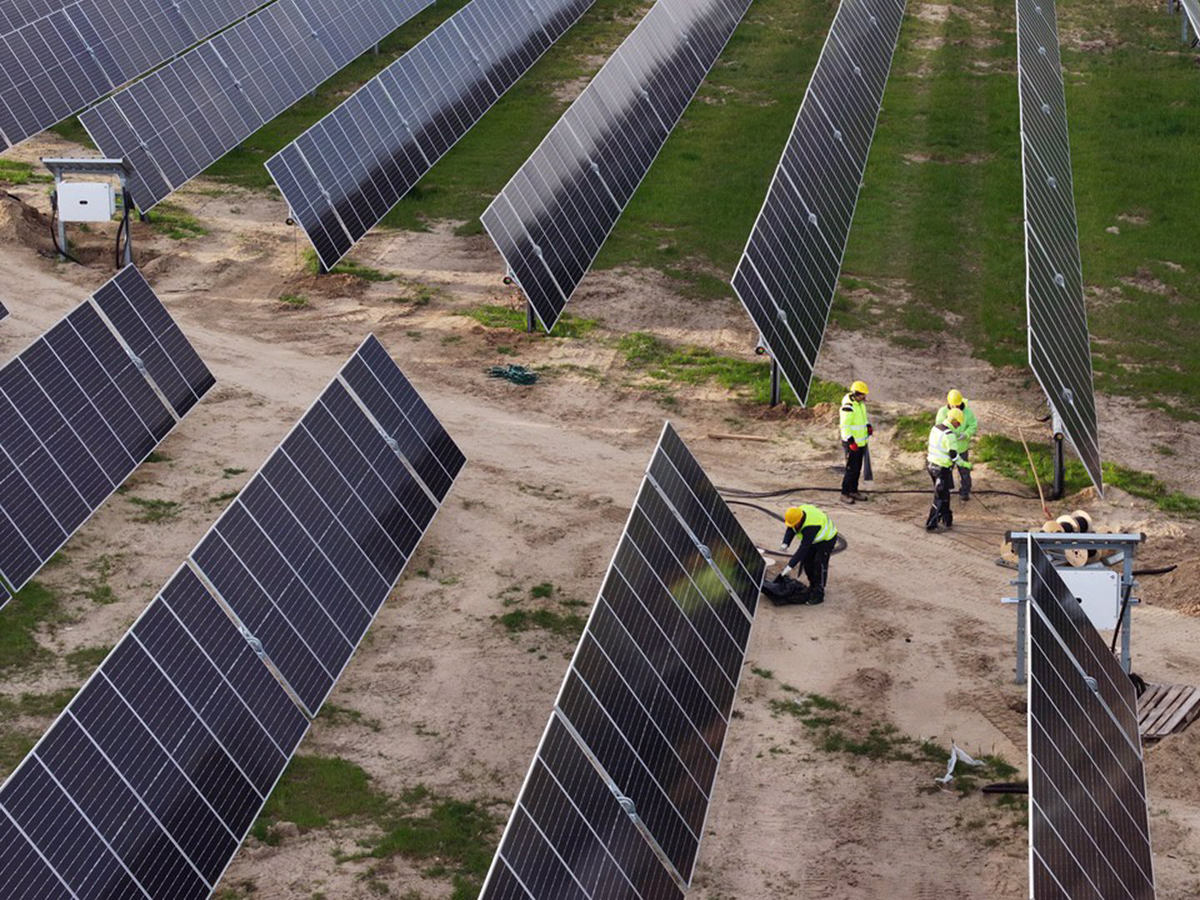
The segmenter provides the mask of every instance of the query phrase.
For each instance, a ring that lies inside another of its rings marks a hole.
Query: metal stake
[[[770,407],[774,407],[780,404],[781,400],[781,372],[780,367],[776,359],[773,356],[771,360],[770,389]]]
[[[527,333],[532,334],[536,332],[536,317],[532,303],[527,298],[526,303],[526,329]]]

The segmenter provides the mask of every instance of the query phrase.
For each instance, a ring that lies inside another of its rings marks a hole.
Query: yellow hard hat
[[[948,392],[947,399],[947,405],[950,407],[956,407],[962,405],[964,402],[964,398],[961,392],[957,389],[953,389]]]
[[[794,529],[805,519],[805,513],[803,509],[799,507],[790,507],[785,512],[784,519],[786,525],[790,528]]]
[[[952,408],[949,412],[947,419],[954,427],[962,424],[964,420],[964,416],[962,411],[956,408]]]
[[[864,381],[856,380],[851,386],[851,393],[860,393],[864,395],[870,394],[869,393],[868,385]]]

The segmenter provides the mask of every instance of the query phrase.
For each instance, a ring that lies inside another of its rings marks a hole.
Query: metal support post
[[[66,260],[68,251],[66,232],[66,226],[61,214],[61,210],[57,210],[57,205],[61,196],[60,190],[63,178],[63,172],[60,170],[55,170],[55,199],[57,219],[57,231],[58,243],[60,250],[60,259]]]
[[[125,236],[125,243],[122,262],[122,267],[133,264],[132,239],[132,220],[129,213],[132,209],[132,197],[122,178],[122,191],[123,217],[127,224]]]
[[[1185,44],[1189,42],[1189,18],[1185,11],[1181,17],[1182,23],[1182,39]]]
[[[781,400],[781,372],[780,367],[776,359],[772,356],[771,361],[770,386],[770,406],[774,407],[780,404]]]
[[[526,303],[526,329],[527,333],[532,334],[537,331],[537,326],[535,312],[532,303],[527,298]]]
[[[1055,500],[1061,500],[1065,493],[1065,443],[1063,434],[1056,431],[1054,436],[1053,455],[1054,472],[1052,489],[1050,499]]]
[[[1133,552],[1126,554],[1123,561],[1122,578],[1122,596],[1129,596],[1129,602],[1125,604],[1122,620],[1119,624],[1122,630],[1121,637],[1121,667],[1128,674],[1131,670],[1131,637],[1132,607],[1136,601],[1131,594],[1136,585],[1133,574]]]
[[[1026,682],[1026,644],[1028,608],[1028,542],[1014,542],[1014,548],[1018,555],[1018,576],[1012,583],[1017,589],[1017,632],[1015,684],[1023,686]]]

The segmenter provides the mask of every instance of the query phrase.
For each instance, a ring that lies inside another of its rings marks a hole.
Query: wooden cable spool
[[[1069,515],[1060,516],[1055,522],[1060,528],[1061,533],[1072,534],[1091,533],[1093,525],[1092,517],[1083,510],[1077,510]],[[1091,559],[1096,559],[1096,554],[1094,550],[1073,549],[1064,551],[1064,556],[1068,564],[1074,567],[1082,567]]]

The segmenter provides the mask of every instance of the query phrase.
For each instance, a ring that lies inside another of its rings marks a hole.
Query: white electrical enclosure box
[[[1117,572],[1109,570],[1061,568],[1056,570],[1071,591],[1079,599],[1082,608],[1097,629],[1109,631],[1115,629],[1120,615],[1121,596],[1120,591],[1120,579]]]
[[[104,182],[62,182],[58,187],[58,209],[61,222],[109,222],[115,214],[115,195],[112,185]]]

